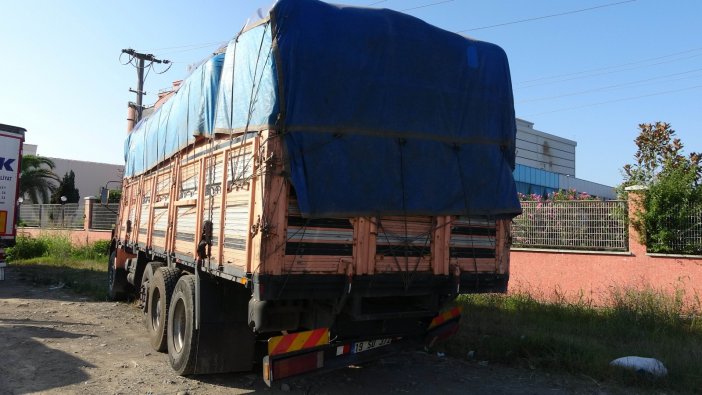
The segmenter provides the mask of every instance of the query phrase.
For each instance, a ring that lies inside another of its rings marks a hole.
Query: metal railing
[[[75,203],[69,203],[65,204],[25,204],[20,206],[19,219],[20,226],[30,227],[49,228],[82,229],[84,226],[84,208],[83,204]]]
[[[647,251],[656,253],[702,255],[702,207],[680,207],[680,209],[675,211],[679,213],[677,216],[670,216],[661,220],[657,224],[653,224],[654,229],[648,230]]]
[[[626,201],[612,201],[582,200],[580,201],[555,201],[539,202],[533,201],[521,202],[523,213],[514,219],[512,227],[513,247],[524,248],[556,249],[600,251],[628,251],[628,232],[627,205]]]
[[[93,207],[90,224],[90,229],[101,230],[109,230],[113,229],[115,224],[119,207],[119,203],[112,203],[105,205],[96,202]]]

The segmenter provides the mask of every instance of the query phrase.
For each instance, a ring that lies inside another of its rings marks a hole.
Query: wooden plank
[[[261,202],[262,208],[261,220],[259,226],[259,237],[264,236],[261,241],[260,256],[260,271],[264,273],[278,275],[282,274],[285,261],[285,247],[287,231],[287,216],[289,187],[283,175],[284,168],[283,151],[281,137],[276,131],[267,131],[261,137],[265,142],[264,151],[262,156],[264,162],[259,165],[266,170],[262,172],[264,198]],[[256,260],[254,251],[254,261]]]

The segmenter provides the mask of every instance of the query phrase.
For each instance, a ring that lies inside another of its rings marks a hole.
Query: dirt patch
[[[29,284],[18,280],[17,269],[9,268],[5,281],[0,281],[0,393],[17,394],[29,393],[128,394],[181,394],[300,393],[313,394],[406,393],[424,394],[428,393],[559,394],[586,394],[625,393],[621,389],[605,387],[589,379],[509,368],[483,363],[463,361],[412,350],[366,365],[299,379],[269,389],[263,382],[260,372],[212,375],[187,378],[174,375],[165,355],[151,350],[142,325],[140,310],[134,304],[93,301],[61,288]]]

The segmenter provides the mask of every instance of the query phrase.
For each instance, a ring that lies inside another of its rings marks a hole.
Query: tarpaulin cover
[[[157,110],[148,117],[142,120],[129,135],[125,143],[125,176],[129,177],[140,174],[148,170],[193,142],[196,136],[210,136],[214,130],[214,118],[216,101],[224,55],[220,54],[211,58],[194,70],[190,76],[184,80],[175,95],[169,99]]]
[[[278,98],[276,74],[272,44],[271,23],[265,23],[247,31],[229,43],[222,71],[221,84],[218,97],[215,124],[215,132],[228,133],[247,130],[260,130],[274,124],[278,113]]]
[[[516,125],[507,55],[498,47],[439,29],[413,17],[390,10],[337,6],[314,0],[279,0],[271,11],[270,19],[246,30],[228,44],[219,78],[216,65],[222,64],[221,56],[207,63],[186,80],[177,95],[136,129],[127,142],[127,176],[141,173],[193,141],[194,134],[233,133],[270,128],[279,130],[285,140],[286,160],[302,214],[307,217],[343,216],[468,214],[473,215],[513,216],[521,212],[513,177]],[[204,119],[206,127],[191,128],[191,118]],[[207,97],[204,104],[197,100],[198,94]],[[212,85],[217,78],[219,87]]]
[[[280,0],[271,12],[278,51],[278,71],[281,76],[284,112],[284,134],[292,180],[303,215],[312,217],[333,216],[395,214],[471,214],[513,216],[521,211],[512,174],[515,162],[514,151],[516,129],[509,69],[506,55],[499,47],[442,30],[413,17],[393,11],[330,5],[316,0]]]

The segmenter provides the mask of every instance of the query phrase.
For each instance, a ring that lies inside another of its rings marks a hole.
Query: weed
[[[562,299],[555,302],[542,302],[526,292],[509,295],[462,295],[456,302],[464,308],[459,333],[442,345],[447,353],[464,358],[469,350],[474,350],[475,358],[535,369],[558,370],[602,380],[611,380],[626,384],[658,388],[668,388],[683,392],[702,391],[702,321],[698,311],[690,311],[682,302],[684,295],[678,292],[673,295],[651,289],[637,290],[626,289],[613,292],[611,302],[605,307],[596,308],[583,299],[573,303]],[[670,377],[660,380],[643,379],[611,369],[608,364],[613,359],[631,355],[658,358],[668,367]]]

